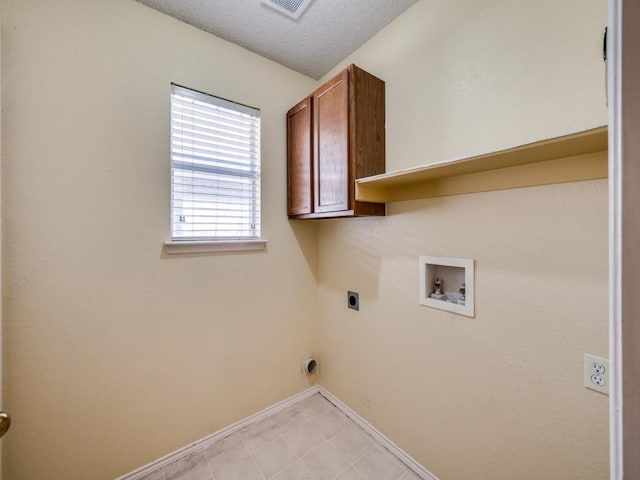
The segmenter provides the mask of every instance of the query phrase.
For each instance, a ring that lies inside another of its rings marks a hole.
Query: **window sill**
[[[178,254],[209,253],[223,252],[264,251],[268,240],[257,239],[255,240],[212,241],[168,241],[164,243],[165,250],[169,255]]]

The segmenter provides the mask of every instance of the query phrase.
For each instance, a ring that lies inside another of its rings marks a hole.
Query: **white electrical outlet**
[[[584,385],[585,387],[607,395],[609,394],[609,384],[610,380],[609,363],[608,359],[588,354],[584,354]]]

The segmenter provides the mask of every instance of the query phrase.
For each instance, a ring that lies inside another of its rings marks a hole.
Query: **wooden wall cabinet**
[[[287,140],[288,214],[290,218],[322,218],[379,215],[385,215],[385,203],[355,201],[355,179],[385,173],[385,85],[383,81],[352,64],[291,109],[287,115]]]

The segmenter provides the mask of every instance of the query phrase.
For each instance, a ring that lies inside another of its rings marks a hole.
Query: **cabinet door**
[[[349,136],[349,98],[348,72],[346,71],[313,93],[314,147],[315,158],[314,167],[314,213],[341,211],[349,210],[349,192],[348,188],[349,174],[348,170],[349,160],[348,140]]]
[[[287,136],[288,140],[287,151],[287,161],[288,215],[293,216],[312,213],[313,184],[312,179],[312,130],[311,99],[308,97],[290,110],[287,114]]]

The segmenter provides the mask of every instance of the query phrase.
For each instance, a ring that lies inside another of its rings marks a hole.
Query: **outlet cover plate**
[[[608,395],[609,395],[610,372],[608,359],[585,353],[584,358],[584,386],[589,389]]]
[[[347,307],[354,310],[359,311],[359,292],[349,291],[347,293]]]

